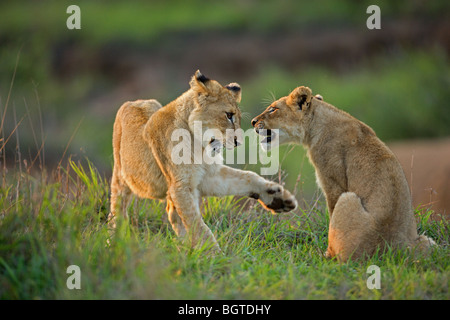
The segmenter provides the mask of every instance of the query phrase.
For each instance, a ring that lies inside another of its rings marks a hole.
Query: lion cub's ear
[[[312,92],[310,88],[302,86],[300,86],[293,90],[289,96],[288,97],[286,102],[290,105],[296,105],[298,106],[300,110],[304,110],[308,108],[310,105],[312,98]]]
[[[222,87],[217,81],[209,79],[200,72],[200,70],[197,70],[194,75],[191,79],[190,83],[191,89],[192,89],[197,92],[205,94],[214,94],[212,95],[218,94],[222,88]]]
[[[239,84],[237,83],[231,83],[225,86],[225,88],[229,90],[235,98],[236,102],[240,102],[241,100],[241,88]]]
[[[206,86],[206,85],[210,80],[210,79],[203,75],[200,71],[198,69],[192,77],[190,83],[191,88],[196,91],[199,92],[205,92],[205,94],[208,90]]]

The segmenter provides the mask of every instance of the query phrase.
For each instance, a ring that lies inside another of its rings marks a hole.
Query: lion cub
[[[317,182],[325,194],[330,218],[328,245],[326,255],[343,261],[373,254],[378,248],[383,249],[388,245],[394,247],[404,246],[425,249],[434,243],[430,238],[418,235],[408,185],[400,164],[394,155],[370,127],[348,114],[323,101],[321,96],[313,96],[309,88],[301,86],[297,88],[288,96],[275,101],[261,114],[252,120],[252,124],[257,132],[268,136],[263,142],[266,148],[270,148],[272,142],[302,144],[308,150],[308,156],[316,171]],[[275,132],[269,129],[279,129],[277,138]]]
[[[190,89],[175,100],[164,107],[155,100],[140,100],[124,103],[118,111],[114,125],[113,136],[114,166],[111,187],[111,212],[110,216],[113,226],[118,209],[125,217],[132,192],[141,198],[166,199],[169,220],[176,234],[181,237],[187,234],[193,246],[211,245],[211,251],[218,251],[219,247],[213,235],[202,219],[199,207],[200,197],[234,195],[251,197],[259,199],[260,203],[269,210],[278,212],[294,210],[297,204],[294,197],[280,185],[264,179],[253,172],[240,170],[210,161],[195,161],[195,143],[199,142],[201,155],[208,158],[208,148],[217,152],[222,146],[231,149],[240,144],[243,137],[235,130],[240,129],[241,113],[238,104],[241,98],[241,88],[236,82],[223,87],[217,81],[209,79],[197,71],[190,81]],[[172,137],[175,130],[184,134],[191,153],[187,155],[191,162],[174,162],[175,148],[180,142]],[[208,141],[203,141],[203,133],[209,129],[219,130],[223,139],[213,137]],[[203,131],[194,135],[194,130],[199,122]],[[233,135],[227,134],[232,129]]]

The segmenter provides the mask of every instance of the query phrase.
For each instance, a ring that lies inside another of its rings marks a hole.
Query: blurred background
[[[248,114],[243,120],[243,128],[248,129],[252,118],[274,101],[302,84],[323,95],[324,100],[346,111],[371,126],[393,150],[401,161],[412,190],[414,206],[432,207],[438,213],[448,213],[450,209],[450,72],[449,61],[450,39],[450,1],[436,1],[251,1],[75,1],[55,1],[1,1],[0,6],[0,72],[1,160],[3,172],[21,166],[51,170],[71,157],[91,160],[105,177],[110,178],[112,167],[112,128],[116,112],[122,103],[128,100],[155,98],[165,105],[187,90],[190,77],[197,70],[225,85],[230,82],[239,82],[243,90],[241,109]],[[317,200],[318,195],[314,174],[302,147],[283,146],[280,151],[282,164],[280,174],[272,179],[281,179],[306,203]],[[381,8],[381,30],[368,30],[366,8],[373,3]],[[81,30],[68,30],[66,22],[70,15],[65,12],[72,3],[81,8]],[[255,171],[258,166],[245,166]]]

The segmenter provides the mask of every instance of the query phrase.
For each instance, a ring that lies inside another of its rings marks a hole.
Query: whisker
[[[244,120],[250,120],[251,118],[251,116],[249,112],[242,112],[241,114],[241,118]]]
[[[267,92],[268,96],[262,98],[261,101],[264,104],[270,105],[271,104],[275,101],[277,100],[274,91],[270,90]]]

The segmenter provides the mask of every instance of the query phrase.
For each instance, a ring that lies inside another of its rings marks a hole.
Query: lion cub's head
[[[301,86],[293,90],[289,95],[274,102],[262,113],[253,119],[251,123],[257,133],[265,137],[261,142],[263,149],[269,149],[277,144],[292,143],[298,143],[304,141],[305,131],[305,124],[308,123],[311,117],[310,108],[311,104],[315,101],[323,100],[320,95],[312,96],[312,91],[307,87]]]
[[[201,123],[201,133],[204,146],[208,144],[217,152],[224,145],[228,150],[242,144],[242,134],[240,129],[241,117],[241,112],[238,105],[241,99],[241,89],[238,83],[233,83],[223,86],[216,81],[205,77],[198,69],[190,81],[191,89],[194,93],[195,108],[191,113],[189,117],[189,124],[195,135],[194,122]]]

